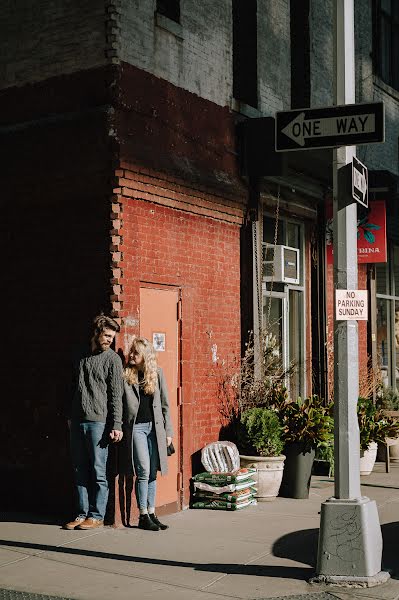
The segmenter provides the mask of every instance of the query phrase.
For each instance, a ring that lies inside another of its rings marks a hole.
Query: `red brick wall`
[[[139,315],[139,281],[178,286],[182,291],[182,353],[181,357],[183,402],[182,416],[184,505],[189,501],[189,479],[192,473],[192,456],[206,444],[219,438],[221,423],[217,390],[218,382],[212,357],[211,345],[216,344],[219,361],[228,360],[240,354],[240,246],[239,237],[241,220],[234,209],[221,205],[219,199],[190,188],[177,180],[167,181],[147,170],[143,172],[125,164],[120,173],[120,182],[125,194],[118,197],[120,231],[119,264],[115,264],[121,276],[114,280],[120,293],[117,299],[120,318],[131,323]],[[189,213],[186,196],[196,196],[207,204],[206,208],[194,205]],[[123,346],[124,334],[137,331],[138,325],[124,328],[118,342]],[[160,187],[165,188],[164,197],[159,196]],[[139,190],[146,179],[146,191]],[[218,217],[202,215],[203,210]],[[175,205],[164,205],[170,203],[171,196]]]

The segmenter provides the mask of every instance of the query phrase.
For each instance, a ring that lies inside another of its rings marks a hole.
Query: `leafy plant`
[[[287,399],[275,407],[280,419],[283,429],[283,438],[285,442],[299,442],[303,444],[305,452],[310,449],[328,445],[332,439],[333,431],[332,405],[324,402],[318,395],[313,395],[305,399],[299,398],[295,401]]]
[[[334,475],[334,442],[332,437],[327,443],[317,447],[315,455],[315,459],[324,461],[328,462],[330,466],[329,473],[330,477]]]
[[[288,396],[285,384],[286,379],[295,367],[284,371],[276,337],[263,331],[255,342],[253,332],[249,332],[248,342],[246,343],[244,356],[229,363],[223,361],[217,364],[217,382],[219,405],[219,413],[222,426],[222,439],[228,439],[243,446],[241,417],[246,411],[252,408],[268,408],[285,401]]]
[[[365,398],[359,398],[357,408],[357,412],[360,435],[360,445],[361,449],[366,450],[372,442],[376,442],[385,443],[385,438],[394,438],[399,437],[399,422],[393,418],[384,414],[383,410],[375,406],[371,399]]]
[[[282,428],[278,416],[275,412],[264,407],[253,407],[243,412],[241,419],[241,425],[239,439],[239,445],[246,453],[251,454],[255,453],[265,457],[276,456],[281,455],[284,445],[282,438]]]
[[[381,386],[378,396],[377,400],[377,404],[379,408],[387,410],[399,410],[399,394],[394,388]]]

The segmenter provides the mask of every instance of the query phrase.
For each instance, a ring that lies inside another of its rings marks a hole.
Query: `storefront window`
[[[388,319],[389,311],[389,301],[377,297],[377,350],[378,360],[381,372],[383,386],[388,387],[389,383],[390,348]]]
[[[377,358],[381,373],[382,378],[382,382],[385,387],[391,387],[399,391],[399,246],[392,246],[389,253],[389,259],[387,263],[376,264],[376,271],[377,309]]]
[[[263,320],[262,327],[277,338],[282,367],[287,373],[286,384],[292,398],[305,395],[305,327],[303,275],[303,265],[304,233],[303,224],[280,218],[277,225],[277,244],[299,249],[299,261],[297,267],[299,285],[284,280],[284,276],[278,276],[274,272],[272,277],[267,277],[270,266],[270,261],[273,257],[276,222],[274,216],[264,216],[263,223],[263,260],[269,261],[268,268],[264,270],[262,286],[263,302]]]

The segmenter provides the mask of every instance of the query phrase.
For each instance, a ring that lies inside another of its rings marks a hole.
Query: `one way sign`
[[[367,167],[360,162],[356,157],[353,157],[352,162],[352,196],[356,201],[362,205],[367,208],[368,206],[368,171]]]
[[[383,102],[334,106],[315,109],[303,109],[276,113],[276,151],[286,151],[365,144],[384,141],[384,106]]]

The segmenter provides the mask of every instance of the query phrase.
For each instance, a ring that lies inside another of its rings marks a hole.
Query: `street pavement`
[[[362,478],[362,494],[376,501],[384,540],[383,567],[391,572],[391,578],[384,584],[370,588],[347,588],[308,583],[314,573],[321,502],[334,494],[333,480],[326,477],[313,477],[309,500],[300,500],[280,498],[235,512],[203,510],[188,510],[162,518],[170,527],[167,531],[149,532],[140,530],[136,527],[115,529],[108,527],[93,531],[64,531],[60,523],[25,515],[3,514],[0,526],[0,600],[41,600],[45,596],[82,600],[142,600],[200,600],[255,599],[289,597],[308,600],[396,600],[399,596],[399,464],[391,463],[391,473],[385,474],[385,464],[377,463],[372,474]]]

